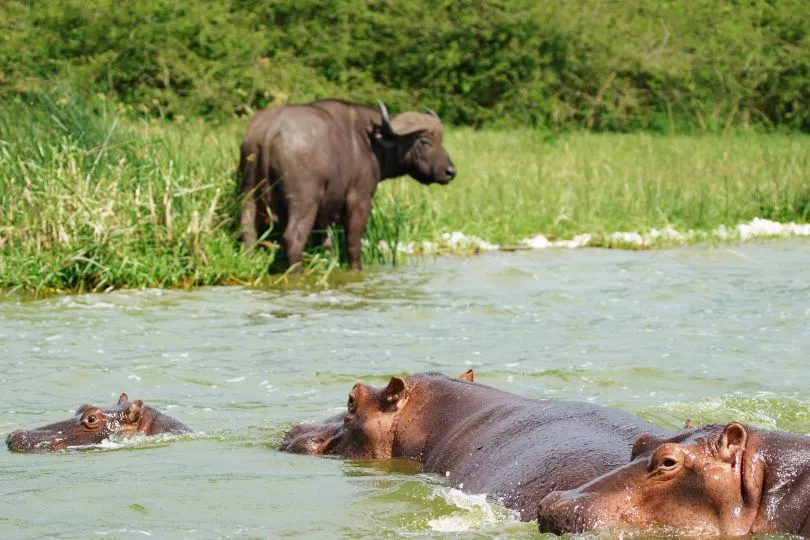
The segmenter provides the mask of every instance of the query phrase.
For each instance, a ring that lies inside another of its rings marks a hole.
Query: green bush
[[[0,92],[50,89],[56,81],[65,80],[84,93],[106,93],[150,115],[220,118],[250,113],[267,105],[336,95],[371,103],[381,97],[395,110],[429,105],[451,123],[469,125],[523,125],[620,131],[645,129],[665,132],[720,129],[749,125],[810,131],[810,21],[805,0],[547,0],[271,0],[153,0],[149,2],[122,2],[118,0],[7,0],[0,5],[0,55],[7,63],[0,75]]]

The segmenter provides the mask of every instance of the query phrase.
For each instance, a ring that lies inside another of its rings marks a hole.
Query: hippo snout
[[[328,454],[340,440],[343,430],[343,425],[339,423],[330,423],[322,425],[297,425],[290,429],[285,435],[279,447],[281,451],[292,453],[312,455]]]
[[[541,533],[552,533],[556,534],[585,532],[585,528],[582,517],[578,511],[578,502],[582,502],[580,497],[572,498],[566,496],[568,492],[556,491],[550,493],[539,502],[537,513],[538,527]]]
[[[6,439],[6,443],[9,450],[15,452],[27,452],[50,451],[63,449],[66,445],[66,439],[62,437],[59,433],[45,432],[37,430],[16,430],[8,435]]]
[[[30,451],[34,446],[37,441],[32,437],[28,436],[30,432],[23,430],[16,430],[8,435],[6,439],[6,443],[9,450],[21,452],[22,451]]]
[[[23,434],[23,430],[16,430],[7,436],[6,441],[7,446],[10,450],[14,450],[16,446],[20,445]]]

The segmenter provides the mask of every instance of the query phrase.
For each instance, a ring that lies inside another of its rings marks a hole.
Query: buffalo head
[[[387,109],[382,101],[378,101],[381,115],[381,124],[375,134],[376,141],[382,146],[396,151],[396,159],[403,172],[411,176],[423,184],[447,184],[455,177],[456,170],[443,144],[442,124],[437,114],[429,109],[424,113],[410,111],[402,113],[390,118]]]

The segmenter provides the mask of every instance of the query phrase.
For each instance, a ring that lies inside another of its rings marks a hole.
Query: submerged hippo
[[[519,510],[522,520],[535,519],[538,502],[554,489],[571,489],[628,461],[635,438],[643,432],[664,433],[661,429],[627,413],[587,403],[540,400],[525,398],[466,380],[454,379],[437,373],[422,373],[403,378],[393,377],[385,388],[379,390],[359,382],[349,391],[347,412],[331,417],[323,424],[294,426],[284,438],[280,450],[297,453],[338,455],[347,458],[407,458],[421,461],[424,471],[448,476],[450,485],[472,492],[486,493],[501,500],[508,507]]]
[[[634,445],[630,462],[576,489],[553,492],[543,499],[538,509],[538,522],[542,532],[577,533],[615,526],[626,527],[672,526],[689,534],[734,535],[765,533],[788,533],[810,536],[810,437],[749,427],[734,422],[727,425],[713,424],[686,430],[668,438],[641,435]]]
[[[144,404],[142,400],[130,402],[127,394],[122,393],[116,406],[104,409],[91,405],[83,405],[79,407],[74,418],[31,430],[16,430],[7,437],[7,445],[10,451],[25,452],[45,452],[61,450],[65,448],[97,444],[113,435],[122,436],[139,434],[150,435],[165,433],[183,434],[191,431],[186,425]]]

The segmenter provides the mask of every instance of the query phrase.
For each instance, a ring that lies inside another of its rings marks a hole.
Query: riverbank
[[[450,251],[464,253],[494,245],[573,245],[588,236],[587,245],[638,249],[703,241],[746,240],[736,227],[758,218],[781,224],[806,224],[810,215],[810,136],[742,133],[689,136],[572,133],[556,136],[531,130],[483,131],[448,130],[445,143],[460,172],[449,186],[422,186],[406,177],[381,184],[367,232],[366,265],[386,264],[409,255]],[[0,114],[0,289],[36,293],[51,291],[102,291],[120,288],[173,287],[264,282],[275,253],[264,249],[245,254],[236,240],[235,218],[239,204],[235,175],[237,148],[244,121],[216,127],[200,122],[131,121],[110,110],[97,115],[66,101],[41,103],[21,111],[10,107]],[[339,265],[332,255],[312,253],[305,273],[320,281]],[[447,240],[474,237],[485,243]]]

